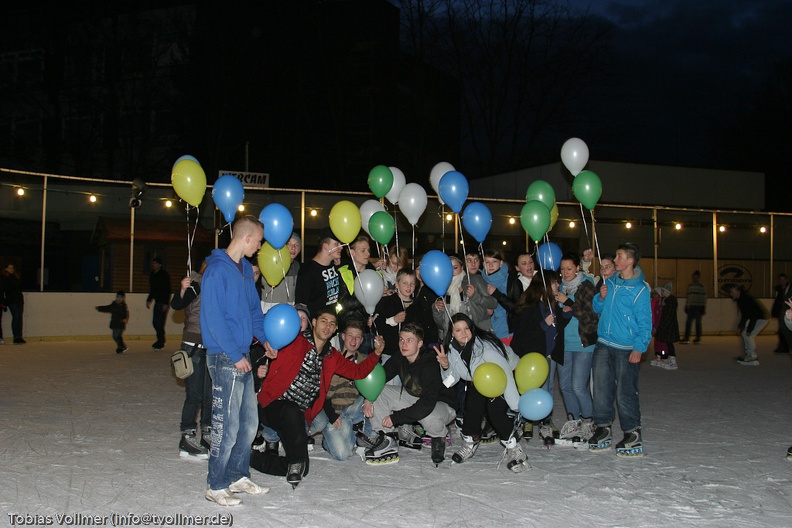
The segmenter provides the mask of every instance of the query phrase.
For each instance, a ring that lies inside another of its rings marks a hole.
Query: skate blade
[[[616,449],[616,455],[621,458],[639,458],[644,456],[644,452],[642,447],[638,448],[628,449]]]
[[[600,452],[608,450],[612,448],[613,447],[613,443],[612,441],[608,441],[597,445],[591,446],[593,445],[589,445],[589,451],[594,452]]]
[[[583,445],[587,445],[587,441],[584,441],[578,438],[568,439],[561,438],[556,440],[555,441],[555,445],[563,447],[579,447]]]
[[[488,445],[499,441],[499,438],[496,434],[495,436],[487,438],[482,438],[480,441],[481,444]]]
[[[366,458],[366,464],[378,466],[383,465],[393,464],[399,462],[399,454],[389,455],[384,457],[374,458]]]

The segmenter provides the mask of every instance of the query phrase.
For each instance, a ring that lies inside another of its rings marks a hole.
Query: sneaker
[[[244,493],[254,495],[265,494],[269,492],[269,488],[261,486],[255,483],[247,477],[242,477],[229,486],[228,490],[234,493]]]
[[[286,478],[287,482],[292,485],[292,488],[295,489],[301,482],[305,469],[305,464],[304,460],[299,462],[291,463],[288,466]]]
[[[593,452],[603,451],[612,447],[612,435],[610,426],[597,426],[597,427],[592,436],[590,437],[588,442],[589,450]]]
[[[200,443],[207,451],[211,450],[211,429],[207,427],[201,429],[201,438]]]
[[[560,445],[573,445],[580,444],[582,440],[581,420],[575,420],[572,414],[568,414],[568,419],[561,428],[557,442]]]
[[[661,365],[659,365],[663,368],[669,370],[676,370],[679,368],[678,367],[675,356],[671,356],[666,359],[666,361]]]
[[[364,458],[367,464],[372,465],[378,465],[395,463],[399,461],[398,442],[382,431],[379,431],[364,441],[371,447],[366,448],[364,452]]]
[[[416,450],[421,450],[423,443],[421,436],[415,432],[414,427],[410,424],[404,424],[399,426],[396,432],[399,447],[405,447]]]
[[[446,437],[431,437],[431,459],[433,463],[437,466],[445,461]]]
[[[180,443],[179,442],[180,457],[185,458],[193,458],[201,460],[205,460],[209,458],[208,451],[202,446],[200,444],[196,437],[196,430],[191,430],[183,431]]]
[[[616,454],[620,457],[642,457],[644,454],[641,439],[641,433],[640,428],[632,432],[625,433],[624,437],[620,442],[616,444]]]
[[[754,356],[743,357],[738,359],[736,363],[747,366],[758,366],[759,364],[758,357],[754,355]]]
[[[227,489],[217,490],[207,489],[205,493],[205,500],[212,501],[222,506],[236,506],[242,503],[242,501],[236,497]]]
[[[506,460],[506,468],[515,473],[519,473],[530,468],[527,458],[522,449],[519,442],[516,438],[512,437],[507,441],[500,442],[505,446],[504,457]]]
[[[650,361],[650,366],[665,368],[665,364],[666,364],[668,360],[658,356],[654,359]]]
[[[452,461],[459,464],[464,462],[472,457],[475,453],[480,443],[480,437],[474,437],[466,435],[462,435],[463,444],[452,456]]]

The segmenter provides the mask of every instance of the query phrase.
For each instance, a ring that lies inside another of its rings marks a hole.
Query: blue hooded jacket
[[[254,283],[252,266],[247,259],[241,259],[242,273],[239,272],[237,265],[223,249],[215,249],[207,259],[207,267],[202,279],[200,320],[203,343],[207,350],[207,354],[216,354],[225,353],[234,364],[249,353],[254,334],[261,343],[265,343],[264,324],[264,317]]]
[[[593,310],[600,315],[598,327],[598,342],[611,347],[624,350],[635,350],[644,354],[652,338],[652,325],[651,302],[650,298],[651,288],[645,281],[645,277],[640,267],[636,266],[634,278],[623,280],[618,272],[606,280],[608,291],[605,299],[601,300],[598,292],[593,298]]]

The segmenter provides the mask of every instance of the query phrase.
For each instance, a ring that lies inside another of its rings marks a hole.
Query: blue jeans
[[[182,410],[180,428],[182,432],[196,428],[196,420],[199,408],[201,411],[200,427],[203,431],[211,427],[212,388],[210,377],[207,372],[207,356],[205,348],[195,348],[192,358],[194,373],[184,380],[186,396]],[[182,343],[182,350],[189,350],[193,346]]]
[[[549,369],[547,378],[542,387],[544,389],[554,398],[554,380],[558,366],[558,363],[549,356],[547,356],[546,359],[548,363]],[[548,417],[552,416],[552,410],[551,413]]]
[[[750,333],[746,330],[751,321],[747,321],[741,333],[744,343],[745,358],[757,358],[756,349],[755,336],[759,334],[763,328],[767,325],[768,321],[769,320],[757,319],[754,327]]]
[[[113,339],[116,343],[118,349],[122,350],[126,348],[123,338],[124,329],[120,328],[112,329],[112,335]]]
[[[591,394],[588,385],[591,371],[593,352],[577,351],[566,351],[564,357],[564,364],[558,366],[560,388],[567,412],[572,415],[574,419],[589,418],[593,417],[593,406]]]
[[[258,422],[256,397],[253,385],[253,376],[251,372],[243,373],[238,371],[228,355],[222,354],[207,354],[207,362],[212,381],[212,407],[211,444],[207,482],[210,489],[218,490],[227,488],[230,484],[243,477],[251,477],[249,471],[251,448],[256,433]]]
[[[638,363],[633,364],[628,361],[631,351],[618,349],[597,343],[593,353],[592,369],[593,385],[593,414],[594,422],[599,426],[611,426],[615,418],[614,403],[614,397],[618,408],[620,424],[623,431],[629,433],[641,428],[641,415],[638,391],[639,367]]]
[[[356,446],[356,437],[353,425],[360,422],[364,422],[364,433],[367,437],[372,435],[372,430],[368,420],[364,418],[362,407],[365,400],[361,395],[355,401],[339,413],[341,424],[337,429],[330,422],[325,412],[321,411],[314,419],[310,426],[309,435],[321,432],[323,437],[322,444],[323,448],[336,460],[346,460],[354,453]]]

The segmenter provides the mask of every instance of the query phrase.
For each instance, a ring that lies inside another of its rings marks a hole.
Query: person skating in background
[[[606,279],[598,294],[593,299],[593,310],[599,314],[598,333],[592,364],[595,432],[589,440],[589,450],[595,453],[612,447],[612,425],[615,417],[614,401],[618,409],[620,425],[625,435],[616,446],[616,455],[624,457],[640,457],[644,455],[641,432],[641,413],[639,395],[639,363],[651,340],[652,322],[650,288],[639,265],[640,253],[638,245],[626,243],[619,246],[614,261],[616,273]]]
[[[194,271],[180,281],[180,289],[171,300],[171,308],[175,310],[184,310],[184,325],[181,345],[181,349],[189,353],[193,364],[193,374],[184,379],[185,395],[180,422],[181,439],[179,444],[180,456],[186,458],[208,459],[211,445],[212,399],[211,381],[207,367],[206,349],[203,344],[200,321],[201,295],[201,284],[206,265],[205,259],[198,272]],[[200,422],[200,441],[197,437],[197,418],[199,410],[201,415]]]
[[[115,301],[107,305],[99,306],[95,307],[97,311],[104,313],[111,313],[111,318],[109,327],[112,331],[112,336],[117,346],[116,351],[117,355],[124,352],[129,348],[124,344],[123,335],[129,316],[129,312],[128,307],[125,301],[125,292],[121,290],[116,293]]]
[[[656,358],[650,362],[650,365],[670,370],[676,370],[678,367],[676,359],[674,343],[679,340],[679,328],[677,314],[678,300],[672,293],[672,282],[666,282],[663,287],[659,287],[654,290],[657,294],[656,305],[653,306],[653,331],[655,343],[655,352]],[[655,322],[655,313],[657,317]]]
[[[151,267],[152,270],[149,277],[149,294],[146,301],[147,310],[151,308],[152,302],[154,305],[152,315],[152,324],[156,333],[156,340],[152,345],[153,350],[162,350],[166,342],[165,326],[172,292],[171,290],[170,277],[168,273],[163,267],[163,260],[159,257],[152,258]]]
[[[0,276],[0,303],[9,310],[12,318],[12,322],[13,344],[26,344],[23,333],[24,293],[23,295],[21,282],[16,273],[14,265],[8,263]],[[2,330],[0,330],[0,345],[3,342],[2,337]]]
[[[706,288],[701,282],[701,273],[697,270],[692,273],[692,281],[687,290],[685,308],[686,317],[684,337],[679,344],[689,344],[692,327],[695,323],[695,338],[692,344],[700,344],[702,335],[702,317],[706,314],[707,293]]]
[[[737,305],[740,315],[740,320],[738,324],[738,333],[742,336],[744,347],[744,355],[736,359],[740,365],[754,366],[760,365],[757,357],[755,338],[768,323],[768,317],[765,308],[745,291],[743,287],[735,284],[726,284],[723,289],[728,292]]]
[[[786,309],[785,302],[792,297],[792,285],[785,273],[780,273],[778,277],[778,284],[775,288],[775,296],[771,311],[771,316],[777,320],[778,324],[777,332],[778,338],[778,343],[774,353],[788,353],[790,349],[784,334],[785,325],[783,320]]]

